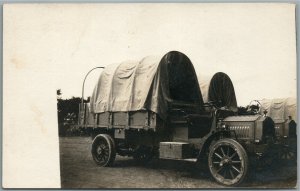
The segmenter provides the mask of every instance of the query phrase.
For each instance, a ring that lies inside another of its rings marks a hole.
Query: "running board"
[[[169,158],[161,158],[159,159],[168,160],[173,160],[182,161],[193,162],[197,162],[197,158],[187,158],[183,159]]]

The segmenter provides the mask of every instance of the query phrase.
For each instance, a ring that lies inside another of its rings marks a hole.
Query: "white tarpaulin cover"
[[[267,116],[271,117],[275,122],[276,123],[280,123],[285,121],[290,116],[291,116],[293,120],[297,121],[297,103],[296,98],[279,98],[277,99],[264,99],[260,102],[261,104],[260,112],[262,115],[265,110],[267,110],[268,111]]]
[[[207,103],[208,101],[208,94],[210,81],[212,77],[213,76],[205,76],[203,75],[199,76],[198,74],[198,82],[201,90],[204,103]]]
[[[108,111],[113,112],[124,111],[136,111],[144,109],[147,109],[159,114],[162,118],[166,118],[166,113],[168,109],[168,103],[172,101],[176,101],[194,103],[200,105],[202,108],[203,101],[194,68],[189,58],[180,52],[174,51],[170,52],[160,59],[156,57],[147,57],[139,61],[127,61],[120,64],[108,65],[102,73],[91,97],[91,112],[96,113],[100,113]]]

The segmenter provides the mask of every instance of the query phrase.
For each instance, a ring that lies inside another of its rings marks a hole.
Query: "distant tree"
[[[70,127],[71,124],[76,124],[78,123],[79,107],[79,106],[81,102],[81,98],[79,97],[73,97],[69,99],[62,99],[61,95],[62,95],[61,89],[57,89],[57,107],[58,119],[59,131],[59,135],[60,135],[64,136],[66,134],[66,130]],[[87,103],[89,99],[88,97],[88,100],[84,100],[84,103]]]
[[[61,99],[61,97],[58,97],[57,99],[57,103],[58,121],[60,123],[69,122],[73,123],[77,123],[78,121],[79,107],[80,102],[81,104],[81,98],[79,97],[73,97],[70,99]],[[61,96],[61,92],[60,88],[58,92],[57,90],[57,96],[59,92]],[[88,100],[84,100],[84,103],[87,103],[89,99],[88,97]]]
[[[57,99],[61,99],[61,94],[62,96],[61,90],[62,89],[57,89]]]

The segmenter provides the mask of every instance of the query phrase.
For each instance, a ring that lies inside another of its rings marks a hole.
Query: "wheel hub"
[[[105,146],[101,145],[99,147],[98,145],[97,151],[98,155],[104,154],[105,150]]]
[[[225,166],[227,166],[231,164],[232,160],[226,157],[224,157],[221,159],[220,166],[220,167]]]

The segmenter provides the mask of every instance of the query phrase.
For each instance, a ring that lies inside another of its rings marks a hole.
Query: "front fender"
[[[209,151],[210,145],[214,142],[220,139],[222,138],[220,137],[227,138],[231,138],[235,139],[235,137],[232,137],[228,131],[224,130],[220,131],[218,131],[213,133],[209,133],[208,135],[203,138],[202,139],[200,149],[197,158],[198,160],[202,159],[207,158],[207,155]]]

